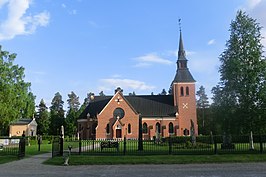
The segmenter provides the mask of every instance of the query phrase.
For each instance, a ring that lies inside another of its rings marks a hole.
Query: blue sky
[[[266,0],[206,0],[202,1],[194,0],[133,0],[15,0],[0,0],[0,44],[4,50],[17,53],[16,63],[25,68],[26,80],[32,83],[31,90],[37,96],[36,103],[38,105],[42,97],[49,106],[56,92],[60,92],[66,104],[67,94],[73,91],[79,96],[81,104],[89,91],[97,95],[102,89],[106,95],[112,95],[117,86],[122,87],[125,94],[134,91],[138,94],[160,93],[164,87],[167,91],[176,73],[176,51],[178,47],[179,35],[178,19],[181,18],[183,39],[190,71],[197,81],[196,87],[203,85],[211,98],[210,89],[219,82],[218,68],[220,64],[218,57],[224,51],[226,42],[229,38],[229,31],[230,23],[234,19],[238,9],[243,9],[252,17],[257,19],[262,26],[266,27]],[[266,30],[262,29],[262,34],[266,37]],[[262,43],[266,46],[265,39]]]

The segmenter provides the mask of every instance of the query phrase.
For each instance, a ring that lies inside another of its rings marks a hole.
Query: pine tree
[[[43,99],[42,98],[38,106],[38,110],[37,112],[36,119],[38,126],[37,130],[37,134],[44,135],[49,133],[49,128],[50,122],[48,109]]]
[[[206,118],[205,116],[206,112],[206,108],[209,108],[209,103],[207,95],[205,92],[205,88],[202,86],[201,85],[199,89],[196,93],[197,97],[198,95],[198,100],[197,98],[196,102],[198,110],[197,112],[198,116],[196,117],[198,117],[198,121],[199,129],[201,132],[201,133],[205,134],[207,132],[203,131],[206,129],[205,126],[205,122]]]
[[[50,116],[51,120],[50,125],[50,134],[53,135],[57,135],[61,132],[60,131],[62,124],[64,127],[65,123],[64,112],[65,112],[63,108],[64,101],[62,99],[61,93],[57,92],[52,100],[50,108]]]
[[[67,101],[69,106],[68,107],[69,109],[66,116],[66,125],[65,134],[71,136],[75,134],[77,130],[77,120],[79,112],[78,113],[80,104],[79,99],[79,98],[73,91],[69,94],[68,95],[69,99]]]

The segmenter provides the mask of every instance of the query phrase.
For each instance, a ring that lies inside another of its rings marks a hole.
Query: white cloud
[[[146,84],[146,83],[141,81],[129,79],[121,79],[114,78],[110,78],[106,79],[100,79],[101,85],[100,89],[104,91],[108,91],[113,90],[118,87],[120,87],[125,90],[125,89],[127,90],[132,89],[136,91],[141,90],[139,91],[147,90],[151,90],[155,88],[154,86]]]
[[[44,12],[34,15],[35,16],[30,15],[26,15],[26,11],[29,9],[31,0],[4,0],[6,1],[1,1],[0,5],[3,7],[3,5],[8,4],[7,9],[8,7],[8,11],[7,18],[1,23],[0,24],[0,41],[3,40],[9,40],[14,38],[15,36],[20,35],[27,35],[32,34],[36,31],[37,27],[41,26],[43,27],[47,26],[49,22],[50,16],[48,12]]]
[[[100,27],[95,21],[89,20],[88,23],[91,27],[97,28]]]
[[[115,74],[110,77],[117,78],[121,78],[122,76],[118,74]]]
[[[261,33],[264,38],[261,42],[262,42],[263,46],[266,47],[266,17],[265,19],[266,13],[266,1],[264,0],[247,0],[245,4],[244,3],[244,8],[251,17],[257,19],[257,22],[260,23],[261,26],[263,26]]]
[[[216,44],[215,43],[215,39],[210,39],[212,40],[209,40],[207,44],[210,45]]]
[[[62,8],[66,8],[66,6],[63,2],[61,5]]]
[[[246,5],[248,9],[253,9],[260,4],[262,0],[247,0],[246,4],[248,5]]]
[[[152,65],[151,63],[140,62],[136,64],[132,67],[141,68],[146,68]]]
[[[134,58],[134,60],[138,61],[139,63],[136,64],[135,67],[146,67],[152,65],[154,63],[158,64],[171,65],[173,62],[169,60],[163,58],[154,53],[150,53],[152,54],[149,54],[142,56]]]
[[[78,14],[77,13],[77,11],[78,10],[74,9],[70,11],[69,14],[74,15]]]

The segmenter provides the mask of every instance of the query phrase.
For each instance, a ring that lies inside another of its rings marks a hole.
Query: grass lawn
[[[47,153],[52,151],[52,144],[41,144],[40,149],[40,151],[38,151],[38,145],[34,145],[26,146],[26,153],[25,151],[26,157],[40,154]]]
[[[229,155],[158,155],[152,156],[154,155],[148,156],[89,156],[71,155],[69,161],[69,165],[105,165],[126,164],[180,164],[203,163],[234,163],[239,162],[237,163],[256,162],[266,162],[266,154],[231,154]],[[56,157],[48,160],[43,163],[53,165],[63,165],[64,161],[63,157]]]
[[[0,164],[2,164],[17,160],[19,159],[17,158],[19,157],[10,155],[6,155],[4,156],[0,156]]]
[[[40,154],[45,153],[51,152],[52,148],[52,145],[50,144],[41,144],[41,148],[39,152],[38,149],[38,145],[36,145],[26,146],[26,150],[25,155],[26,153],[26,158],[31,156]],[[0,153],[0,164],[7,163],[12,161],[19,160],[18,156],[16,155],[6,155],[2,154],[2,156]]]

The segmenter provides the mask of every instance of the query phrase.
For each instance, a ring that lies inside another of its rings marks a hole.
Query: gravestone
[[[221,145],[221,149],[235,149],[235,146],[232,142],[232,138],[230,134],[224,132],[223,139],[223,143]]]
[[[194,147],[196,144],[196,139],[195,130],[195,126],[193,121],[191,118],[191,125],[190,129],[191,133],[191,142]]]

